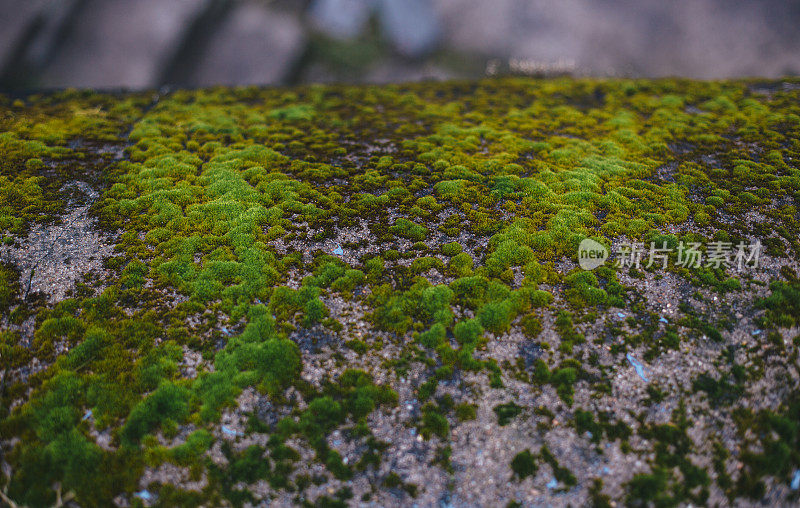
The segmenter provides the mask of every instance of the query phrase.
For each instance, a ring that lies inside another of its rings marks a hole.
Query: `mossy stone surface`
[[[80,506],[157,503],[168,505],[320,504],[367,498],[378,504],[583,505],[592,502],[666,505],[798,502],[791,484],[800,467],[800,405],[797,401],[800,294],[800,82],[503,78],[483,81],[370,86],[251,87],[108,94],[71,90],[13,98],[0,95],[0,453],[4,460],[0,491],[17,505],[48,506],[67,496]],[[71,252],[56,241],[24,278],[18,259],[45,233],[58,237],[77,202],[86,198],[86,226],[101,245],[78,245],[82,252],[104,253],[101,266],[52,254]],[[578,245],[588,237],[613,250],[631,241],[672,249],[665,261],[626,268],[610,262],[590,272],[578,268]],[[678,245],[755,243],[763,245],[761,266],[743,269],[734,262],[686,267],[677,256]],[[31,277],[57,259],[73,274],[67,287],[31,290]]]

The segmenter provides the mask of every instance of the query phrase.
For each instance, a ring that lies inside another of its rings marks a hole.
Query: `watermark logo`
[[[696,269],[702,267],[727,270],[735,268],[738,272],[751,268],[758,268],[762,244],[757,240],[749,244],[741,242],[735,245],[731,242],[717,241],[708,242],[704,247],[698,242],[686,243],[682,241],[674,248],[670,248],[665,241],[659,247],[652,241],[647,249],[642,243],[624,242],[614,248],[614,252],[616,260],[615,264],[616,268],[634,268],[639,269],[643,266],[650,269],[654,264],[666,270],[668,261],[672,256],[675,266]]]
[[[659,247],[653,241],[647,248],[643,243],[625,242],[613,246],[614,268],[650,268],[656,266],[666,270],[670,259],[674,261],[674,266],[695,269],[703,267],[723,270],[734,269],[738,271],[759,267],[759,260],[762,244],[757,240],[749,244],[741,242],[735,245],[731,242],[717,241],[708,242],[704,247],[698,242],[684,243],[683,240],[672,248],[664,241]],[[578,258],[580,267],[585,270],[592,270],[604,264],[610,257],[609,251],[605,246],[594,240],[587,238],[579,243]]]
[[[578,250],[578,261],[581,268],[585,270],[592,270],[604,264],[609,255],[608,249],[602,244],[589,238],[586,238],[580,242]]]
[[[681,242],[671,248],[665,241],[659,246],[650,241],[649,248],[642,243],[632,242],[624,242],[614,245],[609,257],[609,251],[604,245],[589,238],[585,238],[578,247],[578,264],[585,270],[593,270],[607,261],[612,256],[614,268],[650,268],[654,266],[666,269],[668,262],[672,260],[676,268],[686,268],[697,269],[702,267],[725,270],[736,270],[740,272],[752,268],[758,268],[761,251],[761,243],[757,240],[749,244],[717,241],[708,242],[704,247],[698,242],[685,243]]]

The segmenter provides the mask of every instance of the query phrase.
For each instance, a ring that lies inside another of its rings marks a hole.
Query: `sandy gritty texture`
[[[92,272],[97,277],[103,277],[107,274],[102,268],[103,259],[111,255],[113,251],[113,244],[107,236],[96,228],[96,220],[88,216],[88,209],[99,195],[88,183],[78,181],[69,183],[62,191],[69,196],[67,205],[69,213],[60,218],[57,224],[39,224],[34,226],[25,238],[21,239],[17,245],[0,247],[0,260],[14,264],[19,268],[25,297],[34,293],[42,293],[50,302],[57,302],[64,299],[70,292],[75,284]]]

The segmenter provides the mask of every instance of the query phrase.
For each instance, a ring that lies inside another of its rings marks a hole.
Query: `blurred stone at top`
[[[362,33],[371,14],[376,1],[372,0],[317,0],[312,3],[309,13],[310,20],[316,29],[333,37],[345,39],[354,38]]]
[[[380,0],[379,5],[381,26],[385,34],[399,53],[411,57],[419,57],[434,49],[440,35],[438,16],[430,0]]]
[[[471,78],[508,73],[535,75],[564,74],[607,76],[655,77],[668,75],[712,79],[746,76],[776,77],[800,73],[800,2],[779,0],[559,0],[247,0],[0,0],[0,89],[34,89],[43,87],[144,88],[166,85],[189,86],[252,84],[294,84],[312,81],[403,81],[432,78]]]
[[[667,2],[659,0],[516,0],[436,0],[439,16],[445,20],[444,45],[467,51],[508,59],[526,60],[532,65],[553,65],[560,61],[573,61],[576,73],[593,75],[662,76],[674,75],[705,79],[745,76],[776,77],[800,72],[800,2],[780,0],[675,0]]]
[[[378,17],[383,34],[397,52],[407,57],[420,57],[433,50],[440,36],[440,25],[435,7],[431,0],[315,0],[310,9],[310,17],[314,27],[330,36],[345,39],[358,37],[363,34],[369,18],[374,15]]]
[[[186,27],[206,5],[206,0],[90,0],[85,2],[61,45],[50,62],[43,70],[40,84],[49,87],[143,88],[153,86],[156,82],[162,67],[171,56],[174,48],[180,42]]]
[[[43,6],[49,2],[32,0],[24,2],[11,0],[0,0],[0,19],[6,20],[15,19],[14,23],[3,23],[0,33],[0,69],[11,62],[8,61],[14,57],[13,52],[22,49],[18,47],[26,37],[30,37],[30,32],[36,29],[36,26],[42,23]]]
[[[0,20],[15,20],[11,22],[0,23],[0,84],[7,82],[24,84],[32,72],[48,63],[48,59],[59,43],[64,31],[68,26],[73,13],[77,10],[80,0],[0,0]]]
[[[269,10],[261,5],[253,3],[245,3],[237,6],[222,24],[209,41],[207,52],[200,59],[195,78],[190,80],[190,84],[204,86],[219,84],[226,85],[245,85],[283,82],[294,62],[303,50],[305,42],[304,32],[297,17],[285,12]]]

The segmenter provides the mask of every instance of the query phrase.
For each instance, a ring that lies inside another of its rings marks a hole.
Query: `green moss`
[[[596,443],[600,442],[604,435],[607,439],[612,441],[618,439],[626,440],[631,434],[631,430],[622,420],[612,424],[608,413],[604,412],[599,412],[599,422],[595,421],[593,412],[581,410],[576,410],[574,416],[576,429],[580,435],[588,431],[590,440]]]
[[[451,242],[441,245],[441,251],[443,255],[450,257],[454,257],[462,252],[462,245],[456,242]]]
[[[701,374],[692,382],[692,388],[696,391],[702,391],[706,393],[711,403],[716,405],[722,403],[728,403],[739,398],[744,393],[744,386],[737,383],[733,384],[728,380],[728,376],[724,376],[719,380],[715,379],[707,374]]]
[[[415,274],[421,274],[427,272],[432,269],[443,270],[443,265],[442,261],[434,257],[421,257],[423,258],[418,258],[413,261],[410,268],[411,272]]]
[[[562,483],[567,487],[571,487],[577,485],[577,480],[573,473],[566,468],[560,465],[555,457],[545,445],[540,451],[540,458],[551,466],[555,479]]]
[[[172,449],[171,454],[176,463],[186,466],[190,466],[198,461],[202,455],[213,443],[214,439],[212,434],[204,429],[200,429],[189,435],[184,443]]]
[[[528,314],[522,318],[521,323],[522,329],[525,334],[528,338],[535,339],[541,332],[543,328],[540,320],[533,314]]]
[[[566,294],[568,301],[575,306],[593,306],[600,305],[606,302],[608,298],[606,291],[598,287],[599,282],[594,273],[586,271],[578,271],[566,276],[564,280],[568,287]]]
[[[589,489],[589,497],[593,508],[611,508],[612,506],[610,496],[602,493],[603,486],[603,482],[600,478],[595,478],[592,483],[591,487]]]
[[[127,422],[121,431],[121,436],[124,443],[129,444],[135,444],[146,434],[152,431],[168,420],[181,421],[188,415],[188,402],[189,394],[187,390],[170,383],[164,383],[154,392],[137,405],[131,412]]]
[[[478,313],[478,318],[482,326],[495,334],[499,334],[507,330],[510,325],[515,313],[513,303],[507,300],[497,302],[490,302],[481,307]]]
[[[446,329],[444,325],[440,323],[435,323],[430,329],[419,335],[418,339],[420,343],[426,347],[435,349],[436,348],[444,343],[446,335]]]
[[[455,411],[456,416],[459,421],[475,420],[477,416],[477,405],[468,403],[463,403],[456,406]]]
[[[447,267],[447,273],[457,278],[468,277],[473,275],[474,261],[469,254],[463,252],[455,255],[451,260]]]
[[[460,322],[455,325],[454,330],[454,334],[458,342],[462,344],[474,344],[483,333],[483,328],[478,319],[471,319],[469,320]]]
[[[63,207],[63,202],[59,200],[52,190],[45,187],[47,182],[44,178],[23,173],[9,176],[0,173],[0,233],[22,234],[35,222],[44,222],[53,218]],[[37,167],[33,171],[41,169]]]
[[[628,484],[628,492],[626,498],[626,502],[633,504],[645,504],[650,503],[660,506],[670,506],[676,504],[675,500],[665,492],[667,488],[669,475],[664,469],[659,469],[654,472],[649,474],[636,474]]]
[[[420,430],[421,434],[426,440],[435,435],[441,438],[446,438],[449,433],[449,423],[446,417],[441,414],[437,406],[431,403],[427,403],[422,409],[422,418]]]
[[[498,405],[493,408],[498,420],[498,425],[503,426],[508,424],[522,412],[522,408],[513,402]]]
[[[758,307],[766,310],[766,314],[762,322],[766,325],[786,327],[797,326],[800,322],[797,317],[800,316],[800,280],[794,274],[787,270],[784,271],[789,281],[775,281],[770,284],[771,295],[757,302]]]
[[[511,468],[518,479],[522,480],[529,476],[535,476],[538,468],[536,457],[527,449],[515,455],[511,462]]]
[[[313,106],[306,104],[298,104],[296,105],[273,109],[270,113],[269,116],[276,119],[289,121],[310,120],[314,117],[315,112]]]
[[[674,504],[687,500],[696,503],[705,503],[708,497],[708,487],[710,480],[706,471],[692,462],[689,456],[695,445],[685,432],[690,425],[687,419],[685,405],[682,400],[674,412],[670,423],[646,426],[638,431],[642,436],[655,441],[655,458],[653,462],[653,473],[635,475],[628,485],[627,502],[646,502]],[[672,473],[673,467],[680,471],[681,479],[676,478]]]
[[[550,381],[556,388],[556,390],[560,398],[569,404],[571,404],[574,393],[574,385],[578,378],[578,370],[572,367],[563,367],[553,371],[550,377]]]
[[[583,335],[576,331],[573,321],[572,315],[566,311],[562,311],[558,313],[555,324],[556,329],[561,337],[562,341],[559,349],[563,352],[570,353],[575,345],[584,343],[585,339]]]
[[[11,306],[15,304],[19,296],[19,274],[10,266],[0,262],[0,314],[5,314],[10,310]]]
[[[395,222],[389,229],[389,232],[399,237],[414,241],[422,241],[427,237],[428,231],[425,227],[403,218],[399,218]]]

